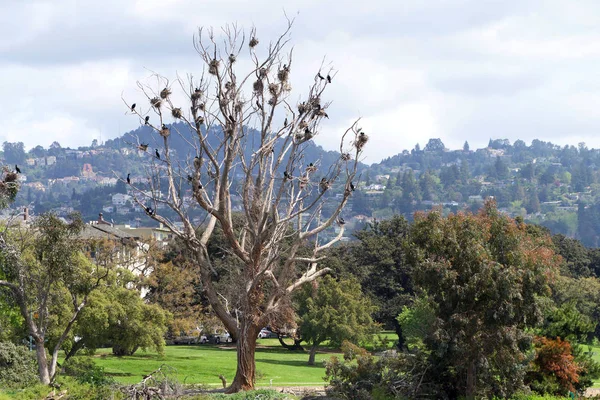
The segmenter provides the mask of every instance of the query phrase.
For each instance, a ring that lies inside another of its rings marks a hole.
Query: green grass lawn
[[[236,352],[234,346],[223,347],[211,345],[195,345],[191,346],[167,346],[163,358],[154,352],[148,352],[138,351],[134,356],[118,357],[113,356],[110,349],[99,349],[95,358],[97,365],[104,367],[106,372],[114,377],[118,382],[131,384],[139,382],[144,375],[155,370],[164,364],[174,368],[179,381],[186,384],[202,384],[212,386],[221,386],[221,382],[217,375],[223,374],[230,383],[235,375],[236,363]],[[256,354],[257,382],[259,386],[269,386],[272,382],[272,386],[309,385],[323,385],[325,372],[322,361],[331,357],[335,353],[318,353],[315,366],[307,366],[308,353],[289,351],[281,347],[276,339],[260,339]]]

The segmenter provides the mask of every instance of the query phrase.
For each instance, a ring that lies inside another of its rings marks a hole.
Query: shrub
[[[79,383],[88,384],[95,386],[101,386],[113,384],[114,382],[113,378],[105,374],[104,368],[96,365],[91,357],[79,356],[71,358],[64,363],[63,367],[63,371],[65,375],[74,377]]]
[[[33,353],[28,351],[24,346],[17,346],[9,342],[0,342],[0,387],[11,388],[25,387],[38,381],[37,370],[37,365],[35,357]]]

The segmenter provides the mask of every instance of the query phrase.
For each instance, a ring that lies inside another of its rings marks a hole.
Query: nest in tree
[[[298,179],[299,183],[299,187],[300,189],[304,189],[307,185],[309,181],[309,180],[307,176],[303,176]]]
[[[351,159],[351,155],[348,153],[342,153],[341,155],[341,159],[344,161],[350,161]]]
[[[225,85],[225,89],[228,91],[232,89],[233,87],[233,86],[232,82],[226,82]]]
[[[167,137],[170,135],[170,131],[168,127],[164,126],[163,126],[161,130],[159,132],[161,136],[166,138]]]
[[[160,98],[156,97],[155,97],[150,100],[151,105],[157,109],[159,109],[161,107],[162,101]]]
[[[205,109],[205,105],[204,103],[200,103],[199,105],[198,103],[198,109],[202,111],[206,110]]]
[[[257,93],[262,94],[264,90],[264,83],[261,81],[263,80],[258,79],[258,80],[254,82],[253,87],[254,91]]]
[[[219,64],[220,64],[219,60],[215,59],[214,59],[209,62],[209,68],[208,72],[213,75],[217,75],[218,73]]]
[[[268,87],[269,93],[273,96],[277,96],[278,94],[279,89],[279,85],[275,83],[270,83]]]
[[[301,121],[298,125],[298,129],[306,129],[308,127],[308,123],[305,121]]]
[[[236,60],[236,56],[234,54],[230,54],[229,56],[229,60],[230,64],[236,63],[235,62]]]
[[[235,112],[239,114],[242,113],[243,109],[242,103],[240,102],[236,102],[234,108]]]
[[[196,123],[196,124],[200,125],[204,124],[205,120],[204,122],[204,117],[200,116],[198,116],[195,121]]]
[[[292,86],[288,82],[284,82],[282,85],[282,91],[286,92],[290,92],[292,90]]]
[[[201,97],[202,93],[200,89],[194,89],[196,90],[192,93],[191,98],[193,101],[197,101]]]
[[[282,82],[287,82],[289,78],[289,69],[288,67],[284,65],[283,68],[278,71],[277,78]]]
[[[259,77],[260,79],[264,79],[266,78],[268,73],[268,69],[263,67],[264,68],[260,68],[259,73]]]
[[[300,115],[301,115],[305,113],[309,110],[309,108],[306,103],[303,102],[298,104],[298,111]]]
[[[307,166],[306,170],[308,173],[312,173],[317,171],[317,167],[313,164],[312,163]]]
[[[354,143],[355,147],[359,150],[363,150],[362,149],[369,139],[368,135],[361,131],[359,131],[359,132],[356,139]]]
[[[171,94],[172,93],[170,89],[166,87],[160,92],[160,98],[163,99],[167,99]]]
[[[181,108],[173,108],[172,111],[172,116],[177,119],[180,119],[182,117],[182,113]]]
[[[325,109],[321,108],[316,111],[315,110],[315,115],[319,117],[328,117],[327,113],[326,113]]]
[[[319,184],[320,189],[323,193],[324,192],[330,188],[330,184],[328,180],[326,178],[322,178],[322,179]]]
[[[321,97],[316,96],[309,99],[309,103],[312,108],[316,110],[321,109],[320,98]]]
[[[259,44],[259,40],[255,37],[252,37],[249,42],[249,47],[252,48],[253,48]]]
[[[7,183],[11,183],[16,182],[18,178],[18,174],[14,172],[7,172],[4,178],[4,182]]]
[[[300,142],[304,140],[304,133],[300,132],[299,132],[295,134],[295,137],[296,141]]]

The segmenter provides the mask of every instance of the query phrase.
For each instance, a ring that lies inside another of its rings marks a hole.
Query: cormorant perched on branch
[[[338,220],[339,225],[343,225],[345,224],[345,220],[341,217],[339,217]]]
[[[322,76],[320,72],[318,72],[317,76],[320,80],[324,80],[326,78]]]
[[[351,191],[355,191],[355,187],[353,183],[351,181],[350,184],[350,189]]]
[[[136,103],[133,103],[131,106],[131,111],[133,112],[136,106]]]
[[[127,183],[127,184],[131,184],[130,175],[130,174],[129,172],[126,179]]]
[[[331,83],[332,79],[330,75],[328,73],[327,78],[328,83]]]
[[[19,165],[15,165],[15,170],[17,174],[21,173],[21,171],[19,167],[17,166]]]
[[[151,216],[155,214],[155,211],[151,208],[147,206],[144,207],[144,208],[147,214]]]
[[[145,119],[145,125],[148,125],[150,117],[148,116],[146,116]]]
[[[286,171],[284,171],[284,175],[285,179],[289,179],[291,180],[293,178],[291,174]]]
[[[155,149],[155,154],[156,158],[160,160],[161,159],[160,154],[158,150],[159,149]]]

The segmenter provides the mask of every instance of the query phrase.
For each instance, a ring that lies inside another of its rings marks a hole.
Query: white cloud
[[[595,109],[599,99],[600,77],[595,68],[600,58],[600,4],[591,0],[575,2],[528,0],[519,2],[460,0],[427,2],[374,0],[369,2],[350,1],[343,4],[294,0],[285,4],[286,13],[297,18],[291,36],[294,47],[293,100],[306,90],[325,56],[326,66],[332,66],[337,74],[324,100],[334,101],[317,142],[329,149],[337,149],[336,139],[353,118],[363,117],[362,124],[371,137],[367,152],[369,162],[412,148],[417,141],[423,146],[430,137],[440,137],[448,147],[458,148],[468,139],[472,147],[485,145],[491,136],[530,142],[533,138],[575,144],[585,138],[589,146],[600,146],[600,121]],[[131,102],[140,101],[135,82],[147,78],[151,69],[174,79],[175,74],[200,73],[198,57],[191,44],[198,25],[218,26],[230,21],[247,28],[255,24],[263,47],[285,26],[282,4],[269,0],[247,2],[240,0],[193,0],[81,1],[67,0],[52,2],[1,2],[0,13],[10,16],[0,28],[0,120],[4,121],[0,140],[23,140],[28,147],[58,140],[64,145],[88,144],[101,134],[106,138],[136,127],[139,121],[125,114],[121,93]]]

